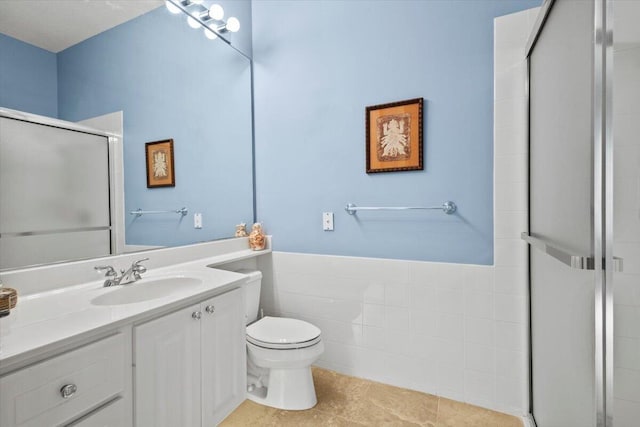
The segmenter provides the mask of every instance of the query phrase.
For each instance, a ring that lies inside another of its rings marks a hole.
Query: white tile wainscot
[[[528,306],[527,273],[528,267],[527,246],[520,238],[520,233],[528,230],[527,202],[528,176],[527,170],[528,154],[527,130],[528,126],[527,107],[525,47],[540,8],[529,10],[496,18],[494,26],[494,232],[496,364],[496,401],[502,410],[523,415],[528,413],[529,388],[528,373]]]
[[[317,365],[344,373],[476,404],[490,408],[521,415],[520,406],[514,406],[513,392],[521,396],[520,390],[514,390],[525,378],[520,361],[524,358],[523,337],[524,325],[519,322],[520,316],[512,314],[518,310],[524,297],[516,293],[495,293],[495,268],[491,266],[452,264],[276,252],[258,259],[258,267],[264,272],[262,306],[266,313],[303,319],[320,327],[326,348]],[[516,378],[515,386],[509,380]],[[502,284],[501,289],[511,288]],[[499,320],[502,315],[508,320]]]

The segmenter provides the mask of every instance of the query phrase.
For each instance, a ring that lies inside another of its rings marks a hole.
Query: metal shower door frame
[[[613,129],[612,125],[613,91],[613,0],[593,0],[594,6],[593,49],[592,117],[593,181],[593,226],[594,235],[592,261],[591,265],[570,265],[575,268],[586,268],[595,270],[594,330],[595,348],[594,378],[595,382],[595,410],[594,419],[596,427],[613,427],[614,375],[614,315],[613,272],[622,268],[622,261],[613,257]],[[525,50],[527,71],[526,83],[528,143],[530,148],[530,56],[532,51],[556,0],[544,0]],[[531,316],[531,299],[529,298],[529,417],[534,423],[533,412],[533,390]],[[531,248],[536,246],[533,238],[523,232],[523,239],[529,243],[529,265]],[[547,248],[547,254],[558,253],[557,248]],[[529,296],[531,295],[531,272],[529,267]]]

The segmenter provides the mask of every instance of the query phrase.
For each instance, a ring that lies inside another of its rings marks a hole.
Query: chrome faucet
[[[133,262],[129,269],[127,271],[121,270],[121,275],[119,284],[129,284],[141,279],[141,275],[147,271],[146,267],[139,263],[149,260],[149,258],[145,258],[140,260]]]
[[[129,284],[141,279],[141,275],[147,271],[146,267],[139,263],[149,260],[149,258],[146,258],[139,260],[132,263],[128,270],[120,269],[120,277],[113,267],[109,265],[105,266],[97,266],[93,268],[100,272],[106,269],[105,277],[107,277],[103,285],[104,287],[108,287]]]
[[[120,280],[116,271],[112,266],[96,266],[93,268],[99,272],[106,270],[105,277],[107,278],[102,286],[107,287],[119,285]]]

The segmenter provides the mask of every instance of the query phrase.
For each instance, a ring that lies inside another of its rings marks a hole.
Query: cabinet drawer
[[[125,372],[126,366],[125,353],[129,347],[122,333],[112,336],[18,371],[0,378],[0,426],[5,427],[25,427],[51,425],[57,425],[82,414],[122,392],[125,387]],[[62,389],[66,386],[69,395],[64,398]]]
[[[118,399],[99,409],[78,421],[68,425],[67,427],[121,427],[131,425],[131,414],[127,414],[127,406],[122,398],[118,398]]]

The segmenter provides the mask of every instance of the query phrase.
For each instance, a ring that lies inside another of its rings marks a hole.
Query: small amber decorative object
[[[0,317],[3,317],[9,315],[11,309],[12,309],[16,306],[18,298],[17,292],[14,288],[0,287]]]
[[[264,232],[262,228],[262,224],[260,223],[253,224],[251,233],[249,235],[249,245],[251,250],[257,251],[265,249],[266,240]]]
[[[243,223],[236,225],[235,236],[236,237],[247,237],[248,235],[247,231],[246,230],[246,224],[244,223]]]

